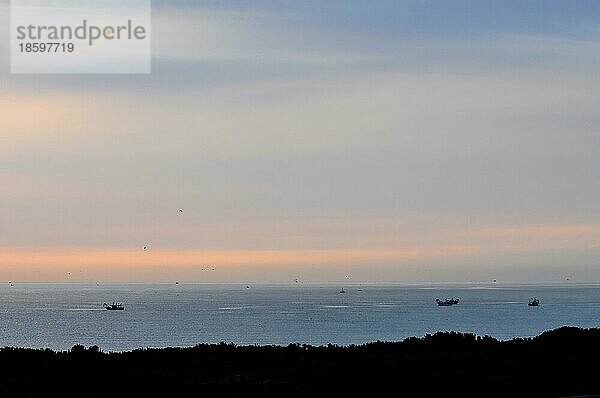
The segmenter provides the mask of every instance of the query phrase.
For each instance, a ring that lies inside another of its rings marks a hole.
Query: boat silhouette
[[[528,303],[528,306],[539,306],[539,299],[536,297],[533,297],[532,299],[531,297]]]
[[[451,306],[459,303],[459,299],[457,298],[447,298],[444,300],[436,299],[436,304],[437,302],[438,306]]]
[[[114,302],[111,304],[103,303],[104,308],[107,310],[124,310],[124,307],[122,303],[118,303]]]

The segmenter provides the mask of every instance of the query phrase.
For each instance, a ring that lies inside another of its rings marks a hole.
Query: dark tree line
[[[78,345],[64,352],[16,348],[0,348],[0,396],[71,396],[84,397],[115,396],[137,396],[308,397],[329,394],[380,396],[391,389],[393,396],[568,396],[600,394],[600,329],[584,329],[565,327],[546,332],[535,338],[500,341],[493,338],[457,333],[438,333],[420,338],[410,338],[400,342],[376,342],[363,345],[340,346],[332,345],[318,347],[296,344],[285,346],[239,346],[224,343],[212,345],[202,344],[188,348],[142,349],[119,353],[104,353],[96,346],[88,348]]]

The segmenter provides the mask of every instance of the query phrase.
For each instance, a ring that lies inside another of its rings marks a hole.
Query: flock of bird
[[[204,271],[215,271],[215,267],[214,266],[210,266],[208,267],[202,267],[201,270]],[[149,245],[147,244],[143,246],[143,250],[146,251],[150,250],[149,249]],[[178,211],[179,214],[184,214],[184,210],[180,208]],[[297,278],[293,281],[297,284],[299,283],[299,279]],[[176,281],[175,284],[178,285],[179,285],[179,281]],[[247,286],[246,285],[246,289],[248,289],[251,287]],[[345,277],[348,278],[348,276]]]
[[[203,271],[214,271],[217,269],[213,266],[207,266],[200,269]],[[145,251],[149,251],[150,250],[150,246],[151,245],[147,244],[143,246],[143,250]],[[183,215],[185,211],[181,208],[179,209],[178,210],[178,214]],[[8,283],[10,287],[14,287],[15,286],[13,281],[9,281]],[[71,278],[71,272],[67,272],[66,274],[67,278]],[[297,283],[301,283],[300,282],[298,278],[294,279],[294,283],[299,284]],[[95,284],[99,287],[100,283],[98,280]],[[175,281],[175,285],[179,285],[179,281]],[[245,287],[248,289],[251,287],[247,286]],[[83,271],[79,270],[80,274]],[[348,276],[345,277],[348,278]]]

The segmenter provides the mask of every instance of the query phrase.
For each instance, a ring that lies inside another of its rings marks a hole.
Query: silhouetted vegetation
[[[600,329],[583,329],[566,327],[546,332],[535,338],[499,341],[491,337],[456,333],[438,333],[420,338],[410,338],[400,342],[377,342],[356,346],[315,346],[295,344],[287,346],[239,346],[224,343],[213,345],[202,344],[188,348],[142,349],[119,353],[104,353],[96,346],[88,348],[78,345],[65,352],[15,348],[0,349],[0,395],[5,396],[68,396],[86,397],[109,396],[176,396],[190,393],[194,396],[284,396],[320,396],[326,393],[377,396],[389,388],[395,396],[552,396],[600,394],[600,379],[597,366],[600,355]]]

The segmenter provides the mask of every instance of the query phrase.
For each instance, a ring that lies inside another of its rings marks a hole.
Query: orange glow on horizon
[[[134,281],[188,280],[217,282],[239,279],[269,279],[276,275],[296,274],[304,270],[330,276],[350,267],[377,266],[393,267],[422,264],[435,258],[441,259],[451,256],[467,255],[475,252],[477,248],[467,247],[415,248],[393,249],[343,249],[321,250],[214,250],[198,251],[159,250],[85,249],[21,248],[8,250],[4,247],[0,253],[0,279],[23,281],[91,281],[95,280]]]
[[[370,269],[404,270],[425,267],[423,272],[434,267],[485,262],[502,265],[509,255],[512,261],[521,256],[529,256],[550,251],[559,252],[577,250],[589,253],[598,249],[598,225],[541,225],[537,226],[478,228],[467,231],[449,233],[446,237],[447,244],[435,245],[437,238],[423,245],[407,245],[395,247],[389,245],[357,248],[305,249],[294,248],[273,250],[259,249],[213,249],[209,250],[160,248],[150,247],[146,251],[142,247],[131,249],[118,248],[50,247],[0,247],[0,279],[30,281],[48,281],[65,280],[65,274],[76,280],[89,280],[100,279],[140,281],[177,279],[223,281],[238,278],[257,278],[267,280],[290,274],[308,272],[315,277],[332,278],[349,268],[362,269],[362,274],[368,274]],[[210,268],[210,275],[205,272]]]
[[[0,268],[29,266],[40,267],[51,267],[55,266],[68,267],[109,267],[132,266],[142,269],[147,266],[204,266],[208,265],[227,266],[278,266],[312,264],[332,265],[348,263],[361,263],[398,261],[408,259],[438,257],[452,255],[462,255],[474,253],[475,247],[458,247],[424,248],[416,247],[414,248],[386,249],[342,249],[320,250],[208,250],[202,251],[150,250],[76,249],[25,249],[3,250],[0,254]]]

